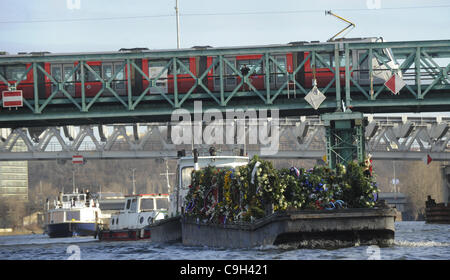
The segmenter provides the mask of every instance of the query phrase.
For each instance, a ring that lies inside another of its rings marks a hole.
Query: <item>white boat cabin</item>
[[[50,206],[47,200],[47,212],[46,223],[51,224],[59,223],[76,222],[98,222],[99,218],[101,218],[101,211],[97,201],[91,198],[90,194],[86,193],[78,193],[76,190],[74,193],[66,194],[60,193],[57,200],[54,201],[54,208],[50,210]]]
[[[110,230],[133,229],[140,229],[158,220],[166,218],[167,216],[169,205],[169,194],[140,194],[136,195],[126,196],[123,210],[116,214],[112,214],[109,226]]]

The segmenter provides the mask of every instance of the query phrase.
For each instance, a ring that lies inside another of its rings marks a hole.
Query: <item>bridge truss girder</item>
[[[82,155],[87,159],[154,158],[176,158],[178,150],[185,149],[189,154],[193,146],[206,154],[210,146],[206,144],[192,145],[175,145],[171,140],[171,126],[167,123],[151,123],[153,124],[124,125],[85,126],[64,128],[60,127],[49,127],[43,130],[41,134],[32,136],[27,129],[3,129],[0,144],[0,160],[48,160],[52,159],[71,160],[73,155]],[[365,144],[364,149],[376,159],[415,160],[421,160],[428,154],[436,161],[450,161],[449,137],[450,118],[413,118],[391,117],[370,117],[366,118],[368,123],[364,135]],[[279,119],[279,151],[275,153],[264,158],[321,159],[326,155],[326,124],[317,117],[302,117],[294,119]],[[243,148],[249,155],[260,154],[262,144],[250,144],[249,131],[246,128],[245,141],[246,145],[240,144],[244,140],[235,138],[232,145],[215,145],[222,154],[236,154]]]

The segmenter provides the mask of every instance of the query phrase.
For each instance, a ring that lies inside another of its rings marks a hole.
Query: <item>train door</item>
[[[108,81],[113,75],[113,63],[109,62],[102,64],[102,76],[105,81]],[[112,96],[112,93],[107,89],[106,88],[102,96]]]
[[[362,85],[366,85],[370,84],[369,69],[369,60],[367,55],[366,57],[367,51],[368,50],[357,50],[352,52],[352,57],[354,68],[355,68],[353,72],[353,77],[358,83]],[[363,57],[366,56],[365,58]]]
[[[67,82],[64,87],[67,92],[73,97],[75,96],[75,73],[74,73],[71,75],[70,75],[74,68],[74,65],[72,64],[63,64],[62,66],[63,68],[64,80],[68,81]]]
[[[60,82],[62,78],[62,65],[60,64],[52,64],[51,69],[51,74],[52,76],[55,81]],[[56,90],[58,89],[58,85],[52,83],[51,88],[52,93]],[[64,96],[62,92],[58,92],[55,96],[56,97],[60,97]]]
[[[224,78],[224,90],[227,91],[233,91],[237,84],[237,79],[236,77],[237,75],[229,65],[224,62],[223,64],[224,70],[223,68]],[[220,65],[221,64],[217,63],[214,68],[214,90],[216,91],[220,91]],[[232,57],[225,57],[225,58],[229,63],[235,67],[236,67],[236,58]],[[213,63],[215,62],[216,58],[214,58]]]
[[[113,73],[115,74],[117,73],[113,84],[113,88],[119,96],[120,95],[126,95],[125,75],[125,71],[126,67],[124,67],[121,71],[122,64],[124,63],[120,62],[117,62],[113,63]]]
[[[150,89],[151,93],[155,93],[157,94],[161,92],[166,93],[168,93],[168,69],[164,69],[168,62],[169,61],[163,60],[150,60],[149,63],[149,78],[152,79],[156,78],[160,73],[162,74],[159,77],[156,82],[156,87],[157,89],[152,88]]]
[[[54,79],[58,82],[62,82],[66,79],[66,85],[65,83],[64,88],[73,98],[75,95],[75,84],[74,73],[73,75],[69,77],[69,76],[72,71],[74,67],[73,64],[52,64],[51,67],[51,74]],[[56,85],[52,83],[51,88],[52,92],[58,89],[58,85]],[[60,91],[54,96],[57,97],[62,97],[66,96]]]
[[[269,61],[270,81],[270,85],[271,89],[277,89],[281,87],[286,81],[286,76],[280,69],[286,70],[287,69],[286,65],[286,56],[279,55],[274,57],[280,68],[271,61]]]

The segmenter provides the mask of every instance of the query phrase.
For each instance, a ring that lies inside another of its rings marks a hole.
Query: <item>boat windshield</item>
[[[169,208],[169,202],[167,198],[158,198],[160,199],[156,199],[157,207],[155,207],[159,210],[163,209],[166,210]]]
[[[142,198],[140,204],[140,210],[143,211],[149,211],[154,210],[154,199],[152,198]]]
[[[135,199],[132,199],[130,208],[130,212],[136,212],[137,208],[137,199],[133,198]]]
[[[191,176],[192,172],[194,169],[194,167],[186,167],[182,169],[181,175],[182,179],[181,177],[182,182],[181,186],[183,189],[188,188],[188,187],[191,183]]]

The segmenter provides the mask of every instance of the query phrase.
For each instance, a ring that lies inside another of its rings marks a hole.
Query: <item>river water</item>
[[[422,222],[395,222],[396,231],[395,243],[392,247],[380,248],[373,246],[361,246],[329,250],[319,249],[299,249],[287,247],[269,246],[235,250],[192,246],[184,246],[180,244],[153,244],[146,241],[101,242],[91,237],[57,238],[52,240],[45,235],[0,236],[0,260],[65,260],[70,259],[93,260],[343,260],[365,260],[370,259],[393,260],[450,260],[450,225],[435,225]]]

